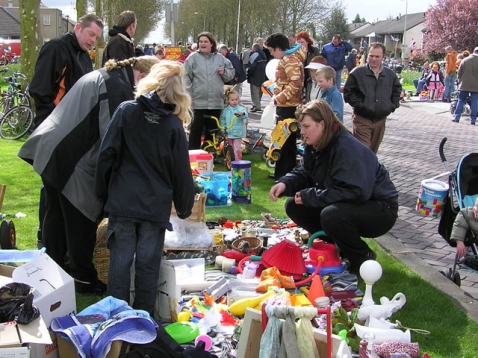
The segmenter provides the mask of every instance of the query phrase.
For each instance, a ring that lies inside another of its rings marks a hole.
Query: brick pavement
[[[448,139],[445,151],[450,170],[454,170],[461,157],[474,149],[473,145],[478,135],[478,126],[470,126],[468,117],[463,117],[459,124],[451,122],[451,116],[448,111],[449,105],[441,102],[429,103],[411,101],[404,104],[388,118],[385,136],[378,153],[379,160],[388,168],[391,177],[399,192],[399,218],[387,237],[400,241],[411,252],[417,255],[429,267],[438,271],[446,270],[454,264],[454,251],[437,232],[439,219],[422,216],[415,211],[415,205],[421,181],[435,176],[446,171],[438,152],[439,143],[445,135]],[[478,300],[478,274],[460,267],[459,271],[462,281],[461,288],[465,294]],[[247,106],[251,106],[249,85],[244,85],[242,102]],[[346,104],[344,113],[345,125],[351,129],[351,107]],[[260,128],[260,114],[250,113],[250,125]],[[270,101],[270,97],[264,95],[262,102],[263,107]],[[446,176],[440,179],[447,182]]]

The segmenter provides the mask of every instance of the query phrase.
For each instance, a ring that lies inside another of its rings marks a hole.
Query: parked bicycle
[[[230,126],[226,127],[221,126],[219,119],[216,117],[208,115],[204,115],[204,118],[208,119],[212,119],[216,121],[218,127],[210,131],[210,133],[212,136],[212,140],[208,140],[203,143],[201,149],[205,150],[213,155],[215,160],[221,155],[224,159],[224,164],[228,170],[231,170],[232,163],[235,159],[235,156],[233,148],[229,143],[227,131],[232,128],[237,117],[235,115],[232,119]]]
[[[15,72],[9,77],[5,77],[4,80],[9,84],[7,90],[2,93],[0,101],[0,137],[11,140],[18,139],[27,133],[33,124],[34,113],[31,107],[31,101],[29,95],[29,84],[26,76],[19,72]],[[7,68],[0,70],[0,73],[5,73],[10,69]],[[23,92],[22,90],[22,83],[26,84]]]

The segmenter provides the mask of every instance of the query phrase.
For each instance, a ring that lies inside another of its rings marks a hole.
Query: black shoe
[[[450,121],[457,123],[459,122],[459,120],[453,119]]]
[[[256,109],[258,108],[252,107],[249,112],[256,112],[260,110]]]
[[[275,179],[275,175],[273,174],[269,174],[268,177],[270,179]]]
[[[376,260],[376,253],[373,251],[369,249],[369,250],[366,255],[358,259],[354,260],[355,261],[350,267],[348,270],[349,272],[358,276],[359,276],[360,268],[363,263],[368,260]]]
[[[98,280],[91,282],[93,283],[82,282],[75,280],[75,289],[78,294],[93,295],[102,296],[106,294],[107,289],[107,285],[103,282],[101,280],[97,279]]]

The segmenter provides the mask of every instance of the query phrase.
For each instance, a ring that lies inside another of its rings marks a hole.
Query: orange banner
[[[181,47],[166,47],[165,50],[165,59],[172,60],[176,60],[180,58],[182,54],[182,52]]]

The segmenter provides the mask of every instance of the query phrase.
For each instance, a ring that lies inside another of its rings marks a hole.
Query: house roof
[[[364,23],[352,23],[348,24],[350,33],[354,33],[352,32],[357,31],[364,26],[370,26],[370,23],[366,22],[362,22]]]
[[[379,21],[376,23],[366,27],[361,28],[357,31],[354,31],[354,37],[368,37],[366,36],[372,33],[376,35],[392,34],[399,33],[403,33],[405,24],[405,15],[392,19]],[[425,21],[425,13],[421,12],[420,13],[408,14],[407,15],[406,29],[407,31]]]
[[[20,21],[13,13],[2,7],[0,7],[0,36],[5,36],[17,38],[20,38]]]

